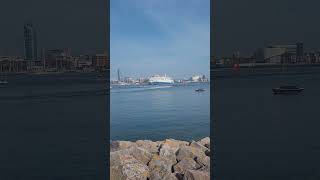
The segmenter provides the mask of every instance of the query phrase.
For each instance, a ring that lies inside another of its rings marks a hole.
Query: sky
[[[24,40],[23,29],[24,23],[31,21],[37,28],[38,44],[38,48],[71,48],[71,54],[82,54],[100,52],[104,50],[106,46],[106,5],[105,0],[0,0],[0,20],[1,24],[0,33],[0,55],[24,55]]]
[[[135,77],[148,77],[155,74],[167,75],[176,78],[188,78],[194,75],[200,74],[209,75],[210,39],[210,13],[209,0],[133,0],[111,0],[110,41],[111,75],[111,79],[117,79],[117,70],[119,67],[122,76]]]
[[[213,37],[214,41],[214,47],[213,51],[216,56],[232,56],[232,52],[239,50],[241,55],[251,55],[254,50],[258,48],[274,44],[281,44],[303,42],[304,46],[307,51],[320,50],[320,43],[319,39],[320,25],[317,21],[320,16],[320,10],[319,12],[320,0],[233,0],[214,0],[213,9],[213,15],[214,33]]]

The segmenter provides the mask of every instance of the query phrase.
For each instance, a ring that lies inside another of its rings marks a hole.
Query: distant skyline
[[[183,78],[198,74],[209,75],[210,37],[210,11],[209,0],[185,0],[138,0],[134,1],[128,0],[111,0],[111,14],[110,37],[111,79],[117,79],[117,70],[119,67],[123,76],[140,77],[147,77],[154,74],[166,74],[174,78]]]

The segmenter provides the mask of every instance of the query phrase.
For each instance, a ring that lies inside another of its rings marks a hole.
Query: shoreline
[[[210,180],[210,137],[206,137],[196,141],[187,141],[171,139],[168,139],[161,141],[139,140],[135,141],[110,141],[110,179],[113,180],[160,180],[164,179],[171,180]]]

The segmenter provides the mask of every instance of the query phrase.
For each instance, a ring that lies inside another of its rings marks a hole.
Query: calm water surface
[[[1,144],[0,153],[0,179],[7,180],[29,180],[55,179],[68,180],[72,179],[85,180],[100,179],[105,176],[104,164],[105,154],[104,137],[106,133],[105,123],[107,116],[106,109],[108,104],[106,98],[99,92],[105,83],[97,79],[97,74],[72,74],[36,75],[8,75],[9,84],[0,88],[0,140]]]
[[[162,140],[168,138],[172,138],[188,140],[201,138],[210,135],[210,91],[208,82],[203,84],[196,84],[169,86],[153,86],[131,87],[124,88],[114,87],[111,90],[111,140],[134,140],[141,139]],[[203,88],[207,91],[201,92],[194,92],[198,88]]]
[[[214,93],[215,105],[215,131],[216,167],[216,179],[223,180],[257,180],[310,179],[320,179],[320,118],[320,98],[319,94],[320,90],[320,73],[304,74],[295,75],[256,76],[233,78],[219,78],[214,81],[215,85]],[[302,94],[294,95],[273,95],[271,89],[285,84],[295,84],[305,88],[305,90]]]

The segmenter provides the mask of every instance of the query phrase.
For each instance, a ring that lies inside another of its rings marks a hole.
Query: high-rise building
[[[25,60],[27,60],[30,68],[31,65],[32,66],[33,63],[32,62],[37,60],[37,35],[36,30],[32,23],[26,23],[24,26],[24,42],[25,56]]]
[[[118,77],[118,81],[121,81],[120,69],[118,69],[117,72]]]
[[[296,46],[296,51],[297,61],[303,61],[304,52],[303,43],[297,43]]]

